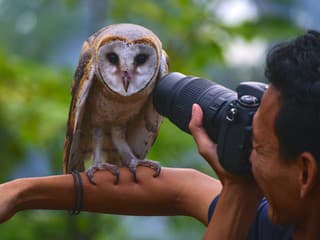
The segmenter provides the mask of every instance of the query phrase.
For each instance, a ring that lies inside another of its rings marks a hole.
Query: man
[[[265,93],[260,107],[253,120],[253,150],[250,158],[253,176],[235,176],[225,171],[218,162],[216,146],[209,138],[202,127],[202,111],[198,105],[194,105],[190,125],[190,129],[198,146],[200,154],[206,159],[216,172],[220,181],[190,169],[163,168],[161,175],[157,178],[152,178],[152,170],[145,168],[138,168],[139,183],[133,182],[130,172],[126,169],[121,169],[119,185],[113,185],[113,177],[109,172],[100,171],[95,174],[97,185],[90,184],[82,172],[81,177],[83,184],[83,206],[81,210],[117,214],[144,215],[185,215],[192,216],[208,226],[204,239],[315,239],[319,239],[320,199],[319,151],[320,137],[320,33],[311,31],[289,42],[281,44],[272,49],[267,58],[266,75],[271,84]],[[70,175],[62,175],[39,178],[20,179],[0,185],[0,222],[6,221],[17,212],[26,209],[73,209],[76,198],[73,193],[77,192],[73,180]],[[266,197],[261,201],[262,196]]]
[[[266,76],[271,83],[253,120],[253,150],[250,158],[254,179],[232,176],[224,171],[219,164],[214,146],[201,127],[201,109],[195,107],[190,127],[201,153],[216,171],[223,185],[223,189],[220,195],[213,217],[208,227],[207,236],[213,239],[244,239],[248,234],[248,239],[311,239],[320,239],[320,176],[319,172],[320,156],[320,45],[320,32],[310,31],[304,35],[290,42],[280,44],[272,49],[268,55],[266,65]],[[255,210],[259,201],[259,192],[258,188],[266,198],[260,205],[256,214]],[[255,214],[257,218],[251,223]],[[249,235],[248,230],[251,225]]]

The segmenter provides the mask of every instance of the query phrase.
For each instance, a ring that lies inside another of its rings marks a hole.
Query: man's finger
[[[204,129],[202,124],[203,118],[203,113],[201,107],[197,104],[193,104],[192,109],[192,115],[191,120],[189,124],[189,129],[197,143],[200,142],[205,142],[210,141],[211,143],[211,140]]]
[[[192,115],[191,120],[189,124],[189,129],[193,136],[198,147],[199,153],[203,156],[212,158],[212,157],[216,158],[216,144],[211,141],[213,140],[210,139],[202,125],[203,113],[201,108],[198,104],[194,104],[192,107]]]

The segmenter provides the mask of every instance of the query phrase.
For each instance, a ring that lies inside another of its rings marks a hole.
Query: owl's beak
[[[125,90],[127,93],[127,89],[128,89],[131,78],[131,77],[128,71],[123,71],[122,74],[122,82]]]

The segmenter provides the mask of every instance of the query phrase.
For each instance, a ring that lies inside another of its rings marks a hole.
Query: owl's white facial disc
[[[129,96],[138,92],[145,88],[152,79],[155,78],[155,72],[158,68],[157,57],[156,50],[150,45],[142,43],[127,43],[123,41],[117,40],[107,43],[100,47],[98,54],[98,67],[100,75],[105,84],[113,91],[124,96]]]

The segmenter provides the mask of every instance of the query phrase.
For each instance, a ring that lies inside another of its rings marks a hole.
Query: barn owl
[[[93,163],[86,171],[88,177],[91,183],[95,184],[93,176],[96,171],[103,169],[110,171],[115,177],[115,183],[119,182],[119,166],[127,166],[132,173],[135,181],[137,181],[136,172],[136,166],[144,166],[152,168],[155,172],[154,176],[159,176],[161,168],[159,163],[145,158],[157,135],[162,120],[160,115],[155,110],[152,103],[152,94],[156,83],[168,70],[166,53],[162,48],[161,42],[153,32],[141,26],[132,24],[114,24],[101,29],[86,40],[83,45],[78,65],[72,86],[72,95],[63,156],[64,172],[69,173],[73,170],[84,171],[86,161],[92,159]]]

